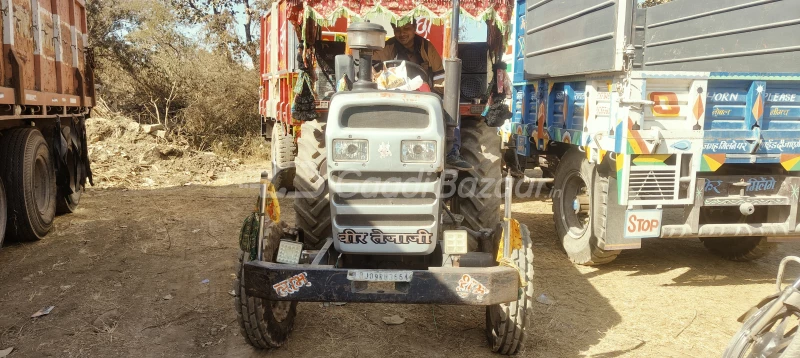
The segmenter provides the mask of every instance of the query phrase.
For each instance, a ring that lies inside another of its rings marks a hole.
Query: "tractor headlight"
[[[343,162],[349,161],[364,162],[368,161],[369,155],[369,146],[367,140],[337,139],[333,140],[333,160]]]
[[[431,163],[435,162],[437,158],[436,147],[437,141],[429,141],[409,140],[401,142],[402,162],[413,163]]]

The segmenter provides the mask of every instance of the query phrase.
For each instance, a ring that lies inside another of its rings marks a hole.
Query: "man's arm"
[[[445,73],[442,59],[439,53],[437,52],[435,47],[427,40],[425,40],[427,60],[432,72],[433,91],[440,94],[444,93],[444,85]]]

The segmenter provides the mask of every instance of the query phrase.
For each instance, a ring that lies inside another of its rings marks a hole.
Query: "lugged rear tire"
[[[501,137],[497,135],[497,129],[486,125],[482,119],[464,118],[461,124],[461,156],[475,168],[467,172],[463,172],[456,194],[453,198],[453,211],[464,216],[463,225],[473,230],[488,229],[493,228],[502,219],[501,208],[504,199],[501,194],[502,180],[502,162]]]
[[[294,181],[296,192],[296,197],[294,201],[294,207],[296,214],[296,226],[302,230],[304,245],[310,249],[319,249],[325,244],[326,240],[332,233],[329,192],[328,187],[327,155],[325,145],[325,124],[317,121],[308,121],[302,125],[300,138],[298,140],[298,154],[296,160],[296,175]]]
[[[294,162],[297,156],[298,146],[294,141],[293,136],[285,133],[283,124],[279,123],[275,123],[272,128],[271,150],[272,156],[272,170],[274,174],[272,180],[273,184],[277,190],[282,188],[288,190],[295,190],[294,181],[296,173],[296,168],[289,165]]]
[[[268,349],[280,347],[287,341],[292,330],[296,313],[297,301],[271,301],[262,298],[249,296],[245,290],[243,279],[244,274],[243,263],[250,261],[250,252],[240,251],[236,271],[236,277],[234,283],[234,290],[235,294],[234,301],[241,333],[249,345],[261,349]],[[266,228],[268,232],[265,236],[265,247],[263,253],[266,262],[274,262],[281,236],[282,229],[274,223]],[[272,230],[277,230],[270,234]]]
[[[766,237],[728,237],[724,238],[705,238],[701,239],[704,245],[709,251],[718,256],[728,260],[740,262],[746,262],[761,258],[776,248],[776,244],[768,242]]]
[[[50,151],[44,138],[39,130],[32,128],[19,128],[5,131],[0,138],[0,170],[6,189],[8,208],[8,236],[21,241],[35,241],[44,237],[52,228],[56,212],[57,190],[55,172]]]
[[[553,209],[556,232],[562,243],[563,248],[572,262],[581,265],[598,265],[611,262],[619,255],[619,250],[604,250],[599,248],[599,242],[604,239],[605,233],[609,179],[597,171],[596,167],[588,162],[584,153],[576,149],[570,149],[561,159],[557,168],[554,182],[555,188],[553,200]],[[589,213],[584,217],[573,209],[576,198],[582,195],[588,195]]]
[[[488,306],[486,308],[486,335],[493,352],[508,355],[516,354],[521,351],[527,334],[526,329],[532,311],[534,289],[533,284],[534,273],[532,243],[529,230],[526,225],[520,224],[523,243],[521,250],[512,250],[511,255],[526,280],[527,284],[518,300],[510,303]]]

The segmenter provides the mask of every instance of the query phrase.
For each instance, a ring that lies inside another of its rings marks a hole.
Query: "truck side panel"
[[[525,27],[525,70],[527,79],[617,71],[622,70],[622,52],[626,35],[630,30],[630,13],[635,7],[634,2],[629,0],[527,0]]]
[[[800,63],[797,59],[800,53],[800,0],[764,1],[740,0],[677,0],[672,2],[647,9],[644,70],[727,72],[783,72],[800,73]]]
[[[88,60],[85,0],[2,0],[2,26],[3,48],[3,59],[0,63],[0,73],[4,74],[0,87],[0,104],[16,104],[30,106],[41,106],[36,109],[34,114],[63,114],[65,108],[71,108],[68,113],[77,113],[83,111],[75,108],[90,107],[94,104],[93,73]],[[2,113],[0,119],[7,117],[12,113]]]

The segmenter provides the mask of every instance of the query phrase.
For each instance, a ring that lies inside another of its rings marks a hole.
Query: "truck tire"
[[[486,333],[493,352],[512,356],[522,350],[526,335],[526,328],[529,321],[529,317],[533,310],[533,296],[534,292],[533,281],[534,273],[532,243],[529,230],[526,225],[520,224],[523,243],[521,250],[512,250],[512,256],[528,285],[523,288],[518,300],[510,303],[488,306],[486,308]]]
[[[275,123],[272,128],[271,148],[273,177],[272,182],[277,191],[282,188],[289,190],[294,190],[294,181],[296,169],[289,165],[296,159],[298,147],[294,140],[293,136],[286,134],[282,124]]]
[[[5,190],[1,179],[0,182],[0,249],[3,243],[6,231],[7,217],[7,200]]]
[[[754,260],[764,256],[776,248],[776,244],[768,242],[766,237],[728,237],[724,238],[705,238],[701,239],[704,245],[709,251],[718,256],[731,261],[745,262]]]
[[[320,249],[332,233],[329,192],[328,186],[327,155],[325,145],[325,124],[317,121],[307,121],[302,125],[300,138],[298,140],[298,154],[296,160],[296,175],[294,179],[294,186],[296,190],[294,205],[296,216],[296,224],[303,233],[303,243],[309,249]]]
[[[57,215],[74,213],[77,209],[80,202],[80,199],[84,191],[82,186],[78,191],[71,194],[66,194],[60,189],[58,194],[57,209]]]
[[[502,160],[501,137],[497,135],[497,129],[487,126],[482,119],[463,118],[461,125],[461,156],[475,168],[467,172],[462,172],[456,194],[453,198],[453,211],[464,216],[463,225],[473,230],[489,229],[494,227],[502,218],[501,209],[503,198],[501,194],[502,182]]]
[[[584,153],[576,149],[571,149],[562,158],[557,168],[554,184],[553,209],[556,232],[562,243],[563,248],[572,262],[581,265],[598,265],[611,262],[617,257],[620,251],[609,251],[600,249],[598,243],[604,238],[605,232],[609,180],[607,176],[601,175],[594,166],[588,162]]]
[[[240,251],[236,271],[236,277],[234,283],[234,290],[235,294],[234,301],[241,333],[247,342],[255,348],[264,349],[276,348],[282,346],[288,339],[289,335],[293,328],[297,305],[297,301],[272,301],[257,297],[252,297],[247,294],[243,281],[243,263],[250,261],[250,252]],[[279,227],[277,234],[266,234],[263,255],[268,262],[274,262],[282,231]],[[272,230],[274,226],[269,226],[267,230]]]
[[[52,228],[56,210],[57,192],[55,172],[50,151],[44,138],[39,130],[32,128],[18,128],[4,132],[0,140],[0,164],[7,195],[9,233],[11,237],[23,241],[34,241],[43,238]]]
[[[68,177],[66,179],[68,186],[77,186],[79,189],[71,194],[65,194],[69,190],[59,185],[58,190],[57,206],[56,211],[57,215],[74,213],[77,209],[85,187],[75,183],[82,174],[83,162],[80,166],[76,166],[76,161],[81,161],[80,155],[75,147],[70,147],[67,153],[67,167],[58,174]],[[76,175],[71,175],[70,170],[66,168],[77,168],[78,172],[74,173]]]

